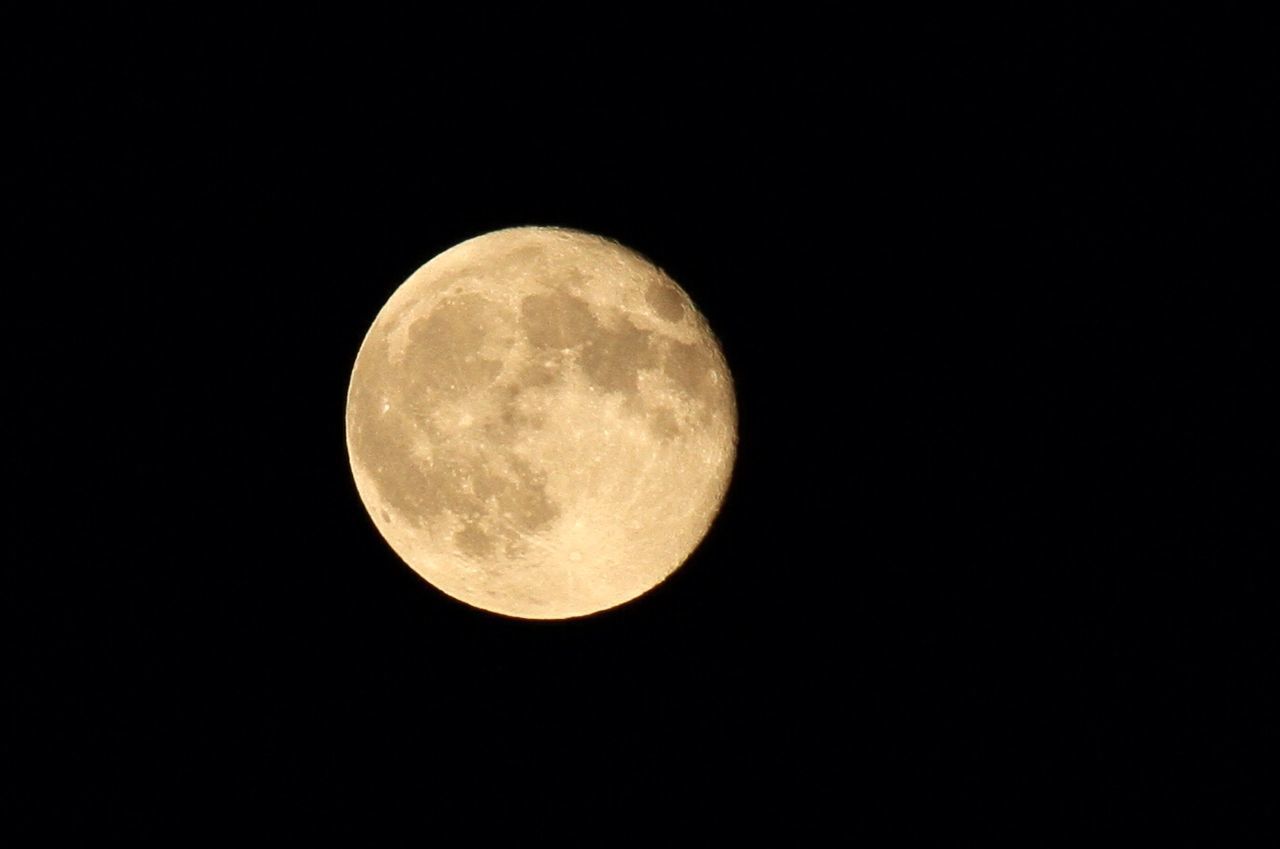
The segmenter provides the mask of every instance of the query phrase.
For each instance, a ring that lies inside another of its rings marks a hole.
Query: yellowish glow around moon
[[[346,402],[347,445],[356,487],[375,525],[394,550],[429,583],[469,605],[522,619],[558,619],[585,615],[625,603],[657,585],[681,565],[705,535],[727,489],[736,448],[736,406],[731,377],[718,343],[684,291],[644,258],[612,241],[572,230],[526,227],[497,231],[463,242],[434,258],[403,282],[378,314],[358,353]]]

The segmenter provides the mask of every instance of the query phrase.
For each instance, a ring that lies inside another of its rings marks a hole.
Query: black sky
[[[4,193],[10,512],[3,587],[6,722],[0,741],[6,820],[51,835],[394,835],[425,842],[459,819],[490,835],[692,838],[756,834],[919,835],[1104,833],[1117,818],[1141,828],[1210,822],[1254,838],[1277,826],[1260,770],[1273,770],[1277,744],[1274,501],[1274,313],[1262,307],[1274,273],[1275,73],[1239,27],[1216,31],[1171,15],[1132,26],[1068,14],[1048,25],[999,16],[894,24],[754,20],[694,31],[676,18],[641,27],[599,21],[573,48],[522,36],[530,21],[423,25],[366,39],[295,29],[102,38],[91,25],[8,39]],[[438,251],[490,229],[523,224],[565,225],[607,235],[646,254],[682,284],[719,334],[737,385],[741,422],[739,463],[720,519],[687,565],[652,594],[607,615],[561,624],[486,616],[438,594],[399,562],[369,522],[350,479],[342,433],[346,382],[363,334],[393,287]]]

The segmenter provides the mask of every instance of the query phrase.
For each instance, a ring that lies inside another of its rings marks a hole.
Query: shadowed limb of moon
[[[609,240],[568,229],[528,227],[497,231],[461,243],[426,263],[398,288],[378,314],[357,355],[348,393],[345,430],[356,487],[378,530],[407,564],[438,589],[472,606],[519,618],[554,619],[581,616],[623,604],[657,585],[681,565],[705,535],[728,486],[736,449],[736,405],[730,374],[717,341],[684,291],[643,257]]]

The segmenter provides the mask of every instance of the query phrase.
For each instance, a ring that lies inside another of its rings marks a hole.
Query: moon
[[[347,396],[346,439],[354,484],[375,526],[394,551],[425,580],[448,595],[475,608],[522,619],[562,619],[589,615],[630,601],[667,579],[696,549],[718,512],[731,477],[737,442],[737,408],[731,375],[716,337],[683,289],[645,258],[609,239],[578,231],[543,226],[498,230],[458,244],[424,264],[393,293],[372,324],[357,354]]]

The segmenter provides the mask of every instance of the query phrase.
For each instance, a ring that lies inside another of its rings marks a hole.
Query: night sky
[[[1274,280],[1275,74],[1239,31],[1208,32],[1193,20],[1036,22],[991,18],[855,25],[820,20],[598,21],[564,45],[533,35],[534,20],[418,23],[359,38],[338,18],[216,37],[200,29],[129,27],[112,39],[85,21],[4,37],[5,144],[0,191],[5,226],[6,478],[13,493],[4,535],[0,701],[0,828],[45,835],[371,840],[374,835],[442,846],[457,822],[477,840],[649,841],[851,838],[1108,833],[1118,818],[1137,829],[1215,822],[1230,836],[1259,838],[1277,828],[1273,794],[1256,775],[1277,758],[1275,471],[1275,317],[1261,305]],[[526,224],[570,226],[613,238],[651,258],[685,288],[720,338],[737,387],[739,458],[724,508],[702,545],[671,579],[626,607],[577,621],[529,623],[474,611],[426,585],[380,539],[354,489],[343,439],[346,384],[363,335],[394,287],[439,251],[485,231]]]

